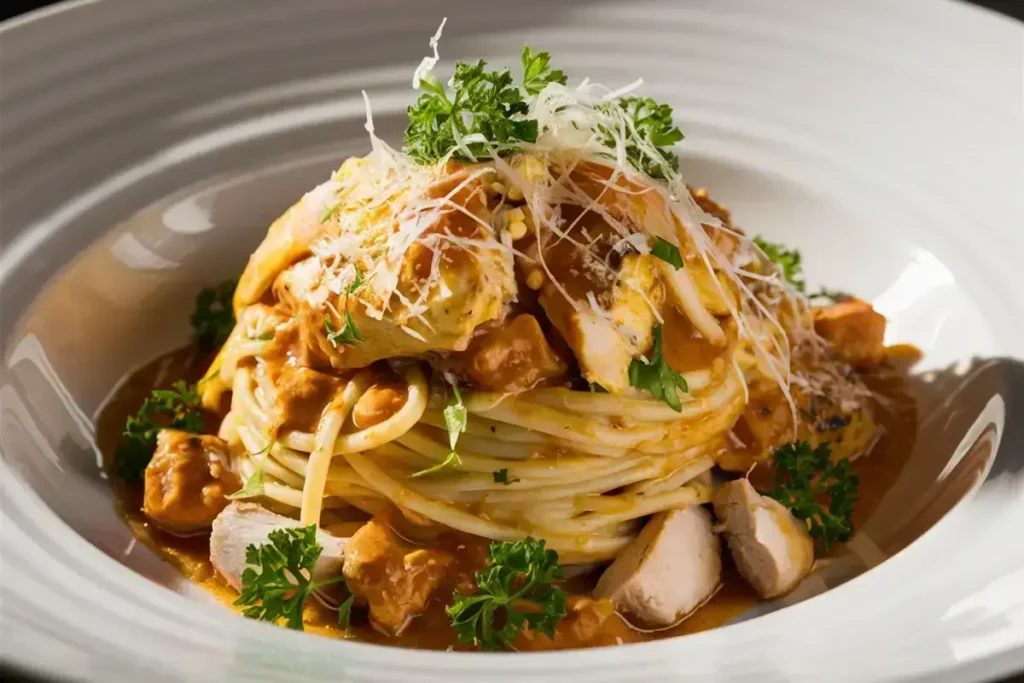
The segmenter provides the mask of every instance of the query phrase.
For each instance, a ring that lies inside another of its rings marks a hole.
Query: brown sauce
[[[400,636],[392,637],[376,631],[361,613],[354,614],[351,631],[346,635],[336,623],[337,613],[314,600],[307,601],[304,616],[307,631],[321,635],[412,648],[470,650],[469,646],[458,643],[445,610],[450,595],[457,585],[483,566],[487,544],[486,540],[449,531],[430,541],[456,556],[456,565],[423,614],[416,618]],[[854,516],[855,527],[870,518],[882,497],[896,479],[910,454],[917,426],[917,413],[902,373],[884,368],[865,374],[867,384],[885,397],[885,408],[879,418],[885,430],[872,452],[853,463],[862,481]],[[655,632],[645,632],[627,626],[614,613],[595,636],[582,640],[560,635],[554,642],[540,634],[531,640],[520,638],[515,645],[523,650],[564,649],[647,641],[699,632],[726,624],[750,609],[758,601],[755,593],[735,571],[727,554],[723,554],[723,584],[712,599],[677,625]],[[141,511],[142,487],[125,486],[112,476],[116,507],[135,536],[185,575],[230,606],[238,595],[219,577],[209,562],[209,540],[207,534],[185,537],[170,534],[149,523]],[[163,356],[138,370],[119,387],[99,417],[96,436],[109,468],[127,416],[135,411],[153,387],[169,387],[175,379],[198,380],[207,366],[210,358],[199,357],[192,349],[183,349]],[[588,594],[596,579],[596,574],[570,579],[565,586],[573,594]],[[216,433],[216,424],[208,424],[209,431]]]

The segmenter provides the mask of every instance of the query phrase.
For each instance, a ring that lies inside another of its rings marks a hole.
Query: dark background
[[[1024,22],[1024,0],[959,0],[969,2],[1006,14]],[[5,20],[29,11],[58,3],[50,1],[3,0],[0,10],[0,20]],[[35,683],[38,679],[28,678],[21,672],[9,669],[6,665],[0,662],[0,681],[31,681]],[[1005,679],[1004,683],[1024,683],[1024,673],[1023,675]],[[169,3],[175,0],[161,0]]]

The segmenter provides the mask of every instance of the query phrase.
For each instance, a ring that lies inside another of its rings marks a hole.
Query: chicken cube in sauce
[[[242,576],[248,565],[247,548],[267,544],[271,532],[297,527],[294,519],[272,512],[257,504],[243,501],[236,501],[227,506],[214,520],[210,540],[210,562],[232,588],[241,591],[243,587]],[[316,540],[322,549],[313,570],[313,580],[326,582],[341,573],[347,539],[337,537],[323,530],[316,530]],[[331,594],[335,593],[333,586],[327,586],[326,591]]]
[[[608,598],[597,599],[583,595],[570,595],[566,600],[566,616],[557,624],[553,639],[533,630],[525,629],[516,644],[520,649],[537,651],[542,650],[609,645],[615,645],[629,640],[631,628],[616,612],[615,604]]]
[[[611,599],[619,610],[646,626],[662,627],[671,625],[697,608],[715,593],[721,582],[720,542],[713,532],[710,514],[700,506],[690,505],[685,508],[669,510],[653,516],[636,539],[620,553],[599,579],[594,591],[594,597]]]
[[[559,377],[567,372],[567,368],[548,343],[536,318],[528,314],[521,314],[506,325],[475,340],[465,354],[465,372],[477,388],[497,392],[516,392],[531,388],[544,380]]]
[[[227,444],[220,438],[210,435],[198,435],[176,430],[164,429],[158,434],[156,452],[145,470],[143,512],[156,525],[171,532],[186,533],[208,528],[216,517],[228,504],[227,496],[241,488],[241,480],[229,467],[230,462]]]
[[[724,483],[717,491],[713,500],[716,517],[722,522],[729,549],[739,572],[765,599],[775,597],[791,591],[810,570],[814,561],[814,546],[805,524],[795,518],[787,508],[775,500],[757,493],[746,478]]]
[[[324,408],[344,387],[344,381],[335,376],[306,367],[284,367],[278,382],[274,406],[270,416],[271,429],[273,433],[293,431],[314,432]]]
[[[449,553],[440,549],[418,547],[404,540],[380,517],[368,522],[353,535],[346,546],[343,572],[349,589],[360,603],[369,605],[369,618],[376,629],[391,635],[399,635],[414,617],[423,612],[433,593],[445,578],[455,558]]]
[[[887,320],[867,302],[857,299],[853,299],[828,306],[813,309],[815,331],[830,343],[841,358],[854,365],[870,365],[880,362],[884,356],[884,338]]]

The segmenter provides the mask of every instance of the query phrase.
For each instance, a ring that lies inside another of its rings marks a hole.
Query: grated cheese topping
[[[807,301],[766,264],[766,257],[750,239],[701,209],[682,176],[638,129],[628,111],[608,104],[639,89],[641,79],[614,90],[586,79],[574,86],[548,83],[538,94],[526,96],[528,117],[538,122],[537,142],[521,144],[522,153],[503,158],[496,154],[484,163],[452,164],[447,158],[432,166],[422,166],[376,137],[369,98],[364,91],[371,151],[367,158],[347,160],[331,178],[329,201],[338,206],[311,249],[316,259],[301,273],[318,305],[344,293],[359,267],[364,283],[352,298],[371,318],[392,320],[407,334],[424,341],[422,333],[409,326],[415,320],[430,330],[425,314],[430,297],[450,295],[442,274],[448,248],[480,261],[482,268],[507,290],[506,304],[518,298],[513,271],[515,260],[533,264],[576,311],[586,310],[611,321],[609,292],[622,281],[608,253],[649,255],[654,238],[660,238],[679,248],[686,266],[678,271],[661,268],[671,293],[688,312],[713,296],[724,302],[740,339],[748,343],[761,373],[779,385],[790,404],[796,425],[796,407],[789,386],[814,382],[793,372],[791,342],[810,347],[821,344],[806,314]],[[472,212],[458,195],[471,188],[473,192],[502,191],[501,202],[521,200],[536,247],[528,253],[516,250],[500,208],[488,217]],[[587,280],[605,283],[605,290],[572,297],[564,277],[582,275],[545,260],[546,248],[567,241],[579,252]],[[429,42],[432,54],[424,57],[412,75],[415,88],[438,64],[443,21]],[[429,273],[420,279],[407,277],[409,256],[419,247],[432,251]],[[721,325],[710,315],[690,316],[699,332],[710,340],[725,339]],[[626,151],[637,148],[645,159],[657,165],[665,180],[653,180],[633,166]],[[480,228],[474,237],[459,236],[442,227],[455,213],[467,218]],[[585,215],[598,215],[616,236],[610,241],[591,234],[580,222]],[[455,139],[460,152],[468,158],[470,142],[496,151],[500,144],[475,135]],[[721,250],[707,231],[721,230],[739,242],[731,254]],[[701,291],[686,270],[705,269],[713,291]],[[659,323],[663,318],[655,303],[640,291]],[[576,218],[567,221],[565,207],[578,207]],[[437,197],[435,190],[443,185],[452,189]],[[784,326],[779,314],[789,310]]]

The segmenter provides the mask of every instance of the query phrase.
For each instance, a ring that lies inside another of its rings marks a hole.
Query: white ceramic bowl
[[[945,0],[702,0],[461,2],[204,0],[74,2],[0,27],[0,184],[2,188],[0,435],[2,658],[17,666],[90,681],[586,681],[667,680],[786,681],[975,680],[1024,668],[1024,372],[1024,255],[1021,26],[993,15]],[[441,68],[462,57],[514,62],[524,41],[551,51],[566,72],[620,85],[643,75],[647,93],[673,105],[685,133],[683,173],[729,206],[743,227],[801,247],[811,281],[860,292],[890,317],[889,339],[920,345],[934,374],[921,380],[941,395],[922,406],[925,430],[903,478],[836,568],[809,581],[801,598],[845,582],[841,588],[761,617],[685,638],[627,647],[562,653],[494,655],[406,651],[316,638],[241,619],[206,599],[131,537],[114,512],[93,444],[95,415],[106,395],[127,369],[187,339],[187,314],[196,289],[238,272],[272,219],[348,155],[366,151],[361,90],[368,90],[381,135],[399,140],[411,76],[441,16],[448,16]]]

